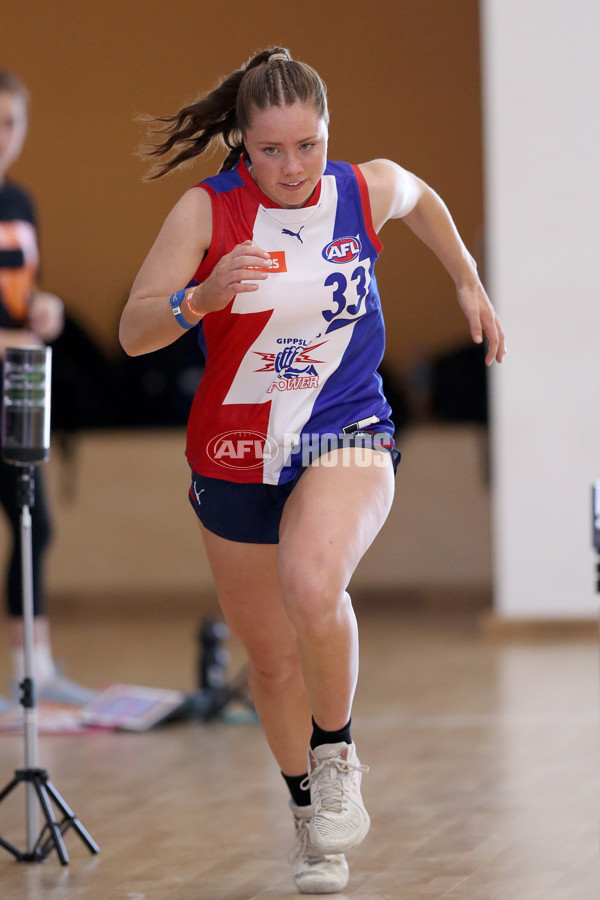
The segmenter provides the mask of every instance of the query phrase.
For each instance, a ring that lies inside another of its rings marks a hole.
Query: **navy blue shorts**
[[[228,540],[245,543],[266,544],[279,544],[279,528],[284,505],[306,468],[300,468],[296,476],[288,482],[276,485],[260,483],[240,483],[204,476],[193,472],[189,495],[190,501],[200,521],[207,530]],[[395,474],[400,459],[400,452],[391,444],[383,448],[379,447],[380,452],[391,452]],[[348,443],[348,435],[340,439],[340,446]]]

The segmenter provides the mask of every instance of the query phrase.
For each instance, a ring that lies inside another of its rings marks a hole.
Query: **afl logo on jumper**
[[[355,259],[360,255],[361,249],[361,245],[359,237],[347,237],[338,238],[334,240],[323,249],[322,255],[326,261],[340,264],[349,262]]]
[[[234,430],[217,435],[208,443],[207,450],[208,455],[217,465],[231,469],[254,469],[275,458],[278,452],[278,447],[274,439],[263,433],[251,430]]]

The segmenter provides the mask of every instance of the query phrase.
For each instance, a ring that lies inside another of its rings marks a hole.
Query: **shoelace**
[[[349,770],[353,770],[365,773],[369,771],[369,766],[364,764],[356,765],[336,754],[335,749],[327,756],[312,770],[299,786],[306,791],[326,768],[334,768],[339,776],[327,783],[323,782],[319,787],[320,802],[323,809],[327,812],[340,813],[342,810],[345,793],[342,780],[340,776],[346,774]]]

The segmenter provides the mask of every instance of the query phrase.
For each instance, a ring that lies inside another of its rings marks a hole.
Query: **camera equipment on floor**
[[[202,622],[198,632],[199,651],[198,656],[198,690],[187,695],[179,717],[206,721],[221,718],[231,722],[256,720],[254,706],[249,692],[246,669],[241,670],[233,679],[228,680],[228,671],[230,655],[225,644],[230,635],[228,627],[221,619],[205,618]]]

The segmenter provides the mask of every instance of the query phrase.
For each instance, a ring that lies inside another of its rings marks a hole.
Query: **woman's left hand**
[[[502,324],[491,303],[480,281],[477,279],[464,284],[458,284],[456,288],[459,303],[468,321],[471,335],[474,342],[478,344],[482,343],[484,335],[488,342],[488,346],[485,361],[486,365],[490,366],[494,359],[500,364],[506,353],[505,338]]]

